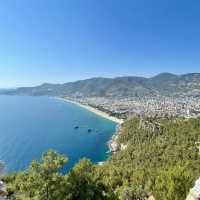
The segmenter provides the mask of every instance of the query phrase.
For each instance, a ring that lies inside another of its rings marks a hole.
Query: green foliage
[[[159,131],[153,131],[147,128],[140,128],[140,119],[135,118],[126,122],[122,125],[121,133],[118,138],[118,143],[126,144],[127,148],[111,156],[103,166],[94,165],[89,160],[83,159],[76,165],[65,175],[59,173],[59,170],[63,167],[67,160],[65,157],[51,150],[43,155],[40,162],[33,161],[29,168],[25,171],[10,175],[5,178],[8,188],[9,198],[15,200],[109,200],[146,200],[151,193],[158,200],[184,200],[186,197],[195,180],[200,176],[200,160],[196,142],[200,141],[200,118],[187,120],[183,119],[160,119],[152,118],[144,119],[149,123],[159,125],[162,127]]]
[[[62,168],[67,161],[67,160],[64,156],[60,155],[54,151],[50,150],[42,156],[42,158],[41,162],[35,161],[32,162],[29,168],[25,171],[14,175],[10,185],[8,185],[8,189],[11,193],[12,190],[15,194],[13,198],[19,199],[30,200],[28,199],[41,200],[46,200],[63,199],[63,196],[58,191],[59,188],[63,186],[64,177],[59,173],[58,174],[58,170]]]
[[[160,132],[152,132],[147,129],[143,129],[139,128],[140,120],[136,118],[126,122],[123,126],[120,134],[118,140],[119,143],[127,144],[127,148],[113,155],[105,165],[103,170],[105,179],[114,191],[124,187],[124,182],[127,182],[128,187],[132,189],[141,187],[147,194],[152,194],[159,200],[184,200],[190,189],[193,185],[193,182],[200,176],[200,160],[196,142],[200,140],[200,119],[191,119],[187,120],[181,119],[144,119],[148,122],[161,124],[162,128]]]
[[[94,165],[88,160],[84,159],[79,162],[67,175],[63,175],[58,172],[64,165],[68,159],[54,151],[50,150],[42,156],[41,162],[33,161],[30,166],[26,171],[8,175],[5,179],[7,183],[9,195],[9,199],[18,200],[18,199],[23,200],[84,200],[116,200],[115,195],[109,190],[104,185],[100,178],[100,175],[95,165]]]
[[[165,197],[166,200],[176,200],[185,199],[188,193],[188,188],[190,188],[192,184],[193,180],[192,179],[193,176],[191,170],[188,168],[179,166],[181,165],[175,165],[175,166],[161,170],[158,172],[158,176],[156,177],[155,184],[153,190],[154,190],[156,195],[156,199],[162,199],[162,197]]]
[[[101,180],[101,177],[98,171],[98,169],[88,160],[84,159],[80,161],[78,165],[77,165],[71,170],[67,176],[67,181],[69,184],[69,188],[71,195],[71,199],[76,200],[76,199],[85,200],[91,200],[96,199],[94,200],[109,199],[114,199],[114,194],[113,194],[106,188]]]

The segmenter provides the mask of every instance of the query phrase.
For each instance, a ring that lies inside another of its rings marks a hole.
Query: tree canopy
[[[150,118],[144,119],[146,126],[141,126],[141,119],[135,118],[128,121],[123,124],[118,139],[117,143],[128,145],[125,149],[119,151],[111,156],[102,166],[96,165],[85,159],[80,160],[68,173],[62,175],[61,170],[68,160],[65,156],[59,154],[55,151],[51,150],[44,154],[40,161],[33,161],[27,170],[19,172],[14,174],[10,174],[5,177],[9,194],[9,199],[18,200],[105,200],[146,200],[148,196],[152,195],[158,200],[184,200],[188,193],[194,182],[200,175],[200,163],[198,145],[200,138],[200,118],[187,120],[177,118],[163,119]],[[153,129],[154,125],[162,127]]]

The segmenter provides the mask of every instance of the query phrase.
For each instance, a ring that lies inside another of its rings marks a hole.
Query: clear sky
[[[6,0],[1,2],[0,9],[0,87],[10,87],[36,85],[45,82],[65,82],[94,77],[111,77],[129,75],[152,76],[161,72],[170,72],[179,74],[191,72],[200,72],[200,0]]]

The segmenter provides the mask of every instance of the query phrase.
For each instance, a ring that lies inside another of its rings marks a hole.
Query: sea
[[[5,172],[13,172],[23,170],[28,167],[32,160],[36,160],[40,161],[42,154],[48,151],[49,149],[53,149],[62,154],[68,157],[69,160],[62,171],[69,171],[81,158],[89,158],[94,164],[106,160],[110,155],[107,143],[115,132],[117,124],[107,119],[101,117],[81,107],[69,102],[47,97],[14,96],[6,96],[2,95],[0,98],[0,160],[5,163]]]

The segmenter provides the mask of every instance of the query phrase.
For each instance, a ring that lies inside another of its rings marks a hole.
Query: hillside
[[[123,194],[126,191],[131,196],[134,190],[139,192],[140,190],[149,194],[153,194],[156,200],[185,200],[190,188],[193,186],[195,180],[199,177],[200,163],[198,148],[199,134],[199,127],[200,119],[193,119],[185,120],[180,118],[162,119],[158,119],[148,118],[143,121],[146,126],[141,126],[141,120],[136,118],[127,121],[123,126],[117,143],[127,145],[126,149],[119,151],[111,157],[104,167],[104,175],[112,188],[118,188],[117,190]],[[160,129],[151,129],[152,126],[160,126]]]
[[[67,160],[66,158],[51,151],[43,155],[42,160],[33,162],[29,168],[25,171],[9,175],[4,178],[7,184],[10,199],[15,200],[19,199],[24,200],[30,199],[69,200],[83,200],[147,200],[147,197],[153,195],[156,200],[185,200],[190,188],[194,185],[194,181],[199,177],[200,165],[198,146],[200,127],[200,118],[186,120],[174,118],[168,119],[159,119],[147,118],[142,120],[135,118],[124,123],[118,138],[118,144],[123,144],[127,145],[125,149],[118,151],[113,155],[102,165],[96,165],[84,159],[77,163],[74,168],[64,175],[59,173],[59,169],[63,167]],[[45,197],[48,193],[48,198]]]
[[[5,94],[10,94],[31,95],[36,96],[40,95],[59,96],[63,95],[73,97],[113,97],[117,98],[124,97],[139,97],[160,95],[169,96],[200,96],[200,73],[196,73],[181,75],[176,75],[168,73],[163,73],[158,75],[151,78],[137,77],[131,77],[103,78],[94,78],[61,84],[54,84],[46,83],[39,86],[33,87],[26,87],[18,88],[15,90],[2,92]]]

